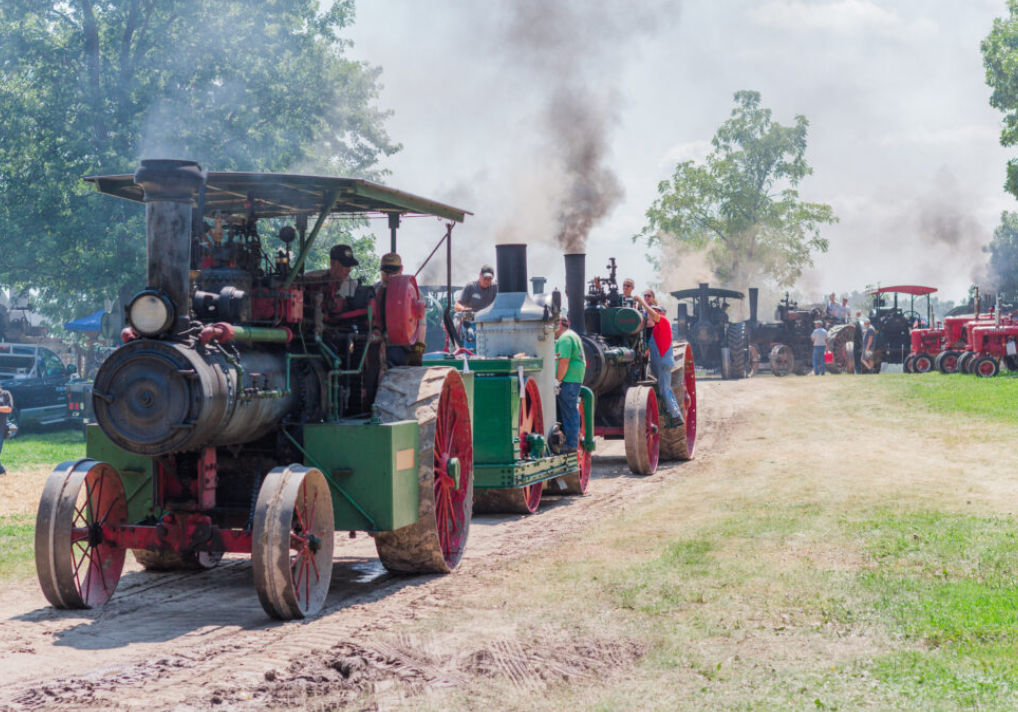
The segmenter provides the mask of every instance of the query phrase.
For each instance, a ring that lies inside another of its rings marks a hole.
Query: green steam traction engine
[[[132,175],[90,177],[100,192],[146,205],[148,284],[127,306],[123,344],[109,356],[96,375],[93,396],[96,424],[87,427],[87,458],[60,464],[46,482],[38,510],[35,543],[37,573],[45,597],[59,609],[103,606],[117,587],[128,549],[146,569],[213,568],[226,552],[250,554],[255,588],[263,608],[272,618],[291,619],[313,614],[326,604],[332,568],[335,529],[370,532],[384,567],[397,573],[448,572],[458,564],[467,542],[475,485],[493,508],[532,505],[546,481],[569,493],[585,489],[592,445],[590,399],[586,397],[586,452],[557,454],[548,330],[556,315],[556,304],[537,306],[524,294],[515,294],[519,314],[495,313],[491,323],[528,322],[532,336],[471,361],[449,358],[428,365],[388,368],[387,351],[411,345],[424,307],[413,276],[395,275],[382,292],[366,286],[340,302],[333,282],[312,280],[303,270],[304,261],[329,215],[386,216],[394,249],[401,215],[433,215],[449,221],[443,238],[450,261],[452,225],[465,219],[466,211],[362,180],[295,175],[207,172],[191,161],[148,160]],[[283,243],[274,254],[267,247],[269,226]]]

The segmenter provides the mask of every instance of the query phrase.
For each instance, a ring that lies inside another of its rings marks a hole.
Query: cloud
[[[903,143],[924,144],[939,146],[946,144],[955,144],[966,145],[974,143],[996,142],[999,134],[998,127],[982,124],[968,124],[959,126],[932,128],[920,125],[906,130],[904,132],[884,135],[878,141],[878,145],[891,146]]]
[[[678,163],[684,161],[692,161],[701,163],[705,160],[707,155],[711,152],[712,146],[710,140],[696,140],[674,144],[665,151],[662,159],[663,163],[663,167],[670,171]]]
[[[925,33],[935,29],[937,25],[921,17],[907,24],[898,13],[886,9],[868,0],[838,0],[820,3],[801,0],[774,0],[749,10],[748,15],[750,20],[766,27],[801,32],[828,32],[840,34],[875,33],[886,35],[901,35],[918,31]]]

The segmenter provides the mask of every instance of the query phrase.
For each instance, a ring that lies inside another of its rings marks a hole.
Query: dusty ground
[[[475,518],[466,555],[454,575],[403,579],[386,574],[378,564],[370,537],[337,538],[337,559],[329,598],[323,613],[307,622],[268,623],[253,590],[249,561],[231,558],[209,573],[143,574],[131,560],[112,601],[100,611],[57,611],[48,607],[34,580],[0,587],[0,710],[69,709],[332,709],[370,689],[377,699],[405,700],[427,688],[469,686],[496,679],[510,682],[515,689],[537,693],[547,684],[603,680],[607,667],[619,674],[646,652],[640,642],[585,635],[548,638],[537,627],[527,630],[477,629],[477,620],[440,636],[402,635],[401,628],[496,593],[508,580],[527,575],[525,561],[576,539],[603,520],[675,487],[689,488],[688,521],[708,520],[737,472],[740,489],[787,487],[790,502],[808,486],[836,499],[892,497],[903,489],[924,492],[927,497],[956,496],[960,505],[975,498],[999,511],[1009,511],[1017,493],[1011,477],[997,468],[990,449],[968,455],[962,490],[958,489],[959,468],[943,467],[944,452],[925,447],[912,425],[874,415],[855,419],[817,410],[816,402],[843,388],[851,377],[778,379],[766,375],[742,382],[701,381],[698,456],[693,462],[661,468],[654,477],[629,476],[621,443],[599,443],[590,493],[585,498],[550,498],[535,517],[482,515]],[[865,466],[849,468],[842,476],[804,479],[803,472],[818,471],[816,442],[834,442],[843,453],[866,453]],[[4,513],[34,510],[45,473],[17,473],[9,483]],[[313,687],[318,703],[294,692],[294,680]],[[793,424],[785,414],[811,409],[811,418]],[[866,411],[875,404],[846,401],[846,412]],[[824,557],[824,551],[789,552],[788,556]],[[774,441],[782,444],[781,456],[768,460]],[[902,475],[901,462],[914,464]]]

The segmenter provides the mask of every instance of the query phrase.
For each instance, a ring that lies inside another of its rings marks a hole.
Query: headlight
[[[128,319],[132,327],[141,335],[151,337],[166,331],[171,327],[174,319],[174,310],[169,300],[164,294],[154,291],[143,291],[134,297],[128,308]]]

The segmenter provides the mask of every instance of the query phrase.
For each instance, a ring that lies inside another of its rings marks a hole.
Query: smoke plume
[[[584,252],[586,240],[592,228],[618,205],[624,196],[623,188],[611,165],[610,146],[611,133],[618,122],[619,89],[624,61],[638,51],[636,41],[668,27],[679,15],[676,1],[658,0],[627,7],[610,0],[513,0],[502,7],[508,14],[504,41],[500,43],[513,70],[522,72],[534,91],[541,92],[542,113],[537,126],[543,133],[542,180],[557,223],[556,241],[565,252]]]

